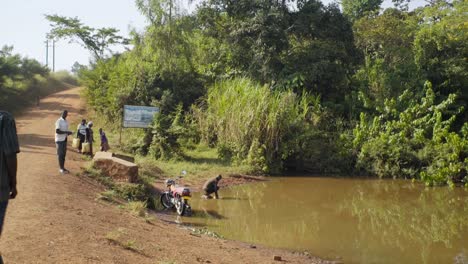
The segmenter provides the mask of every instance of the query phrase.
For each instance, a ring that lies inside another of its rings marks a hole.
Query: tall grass
[[[300,146],[297,136],[301,134],[306,128],[311,110],[310,106],[314,98],[307,94],[299,95],[291,91],[273,91],[266,85],[259,85],[245,78],[238,78],[217,83],[209,89],[206,101],[193,109],[194,116],[201,132],[202,139],[212,145],[216,145],[221,156],[242,163],[250,165],[255,172],[275,172],[281,168],[281,162],[291,154],[297,151]]]

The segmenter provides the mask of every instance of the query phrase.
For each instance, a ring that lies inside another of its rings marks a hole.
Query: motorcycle
[[[167,179],[165,182],[168,190],[162,193],[160,199],[161,203],[165,208],[170,209],[175,207],[177,214],[181,216],[190,216],[192,212],[190,206],[188,202],[191,198],[191,192],[188,187],[178,186],[175,181],[171,179]],[[182,175],[184,175],[187,173],[183,170]],[[183,177],[179,176],[179,179]]]

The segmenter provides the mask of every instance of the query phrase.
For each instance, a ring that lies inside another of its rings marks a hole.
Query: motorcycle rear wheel
[[[171,195],[168,193],[166,192],[162,194],[160,198],[161,203],[163,206],[163,207],[168,209],[174,207],[174,205],[171,201]]]

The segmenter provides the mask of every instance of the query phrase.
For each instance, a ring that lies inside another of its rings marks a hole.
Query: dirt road
[[[79,176],[80,167],[86,165],[77,153],[70,151],[70,141],[66,164],[71,174],[63,175],[59,174],[54,141],[54,124],[63,109],[68,109],[70,121],[81,119],[81,103],[79,89],[75,88],[46,97],[38,107],[31,108],[17,118],[17,124],[21,149],[18,172],[19,192],[18,197],[9,204],[3,235],[0,240],[0,249],[6,263],[281,263],[273,260],[273,255],[279,255],[289,263],[317,263],[319,260],[291,252],[260,247],[252,248],[247,244],[202,236],[195,236],[171,223],[156,219],[149,221],[134,216],[114,205],[96,199],[98,193],[103,191],[102,187],[86,178]]]

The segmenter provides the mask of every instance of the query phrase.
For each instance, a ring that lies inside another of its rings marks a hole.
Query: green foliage
[[[467,174],[468,138],[465,132],[461,133],[451,132],[451,127],[456,116],[445,118],[444,113],[455,103],[455,95],[451,95],[441,103],[435,103],[435,95],[429,84],[425,96],[419,102],[411,98],[411,94],[407,91],[399,98],[400,103],[393,99],[385,101],[386,111],[370,120],[365,115],[361,113],[361,121],[354,130],[354,147],[358,153],[358,166],[367,171],[380,177],[407,178],[420,178],[429,185],[450,183],[454,181],[463,181]],[[400,111],[397,104],[408,106]],[[459,112],[464,110],[460,107]]]
[[[152,157],[148,156],[137,156],[136,161],[140,168],[140,175],[143,175],[148,178],[146,182],[153,182],[155,178],[161,179],[178,177],[184,169],[188,174],[185,176],[183,181],[187,180],[191,182],[199,182],[206,179],[211,178],[219,174],[226,175],[237,174],[246,175],[249,171],[249,167],[246,165],[241,165],[237,166],[230,163],[219,158],[216,148],[211,148],[201,143],[190,149],[183,148],[184,155],[182,159],[160,160],[156,160]]]
[[[466,133],[461,132],[467,121],[465,108],[468,100],[467,67],[466,1],[431,1],[428,6],[408,12],[407,0],[392,0],[396,7],[378,13],[382,0],[342,1],[344,14],[335,3],[327,6],[316,0],[256,1],[204,0],[192,14],[184,14],[175,0],[137,0],[136,5],[150,23],[143,33],[132,32],[133,48],[121,54],[98,60],[88,67],[77,65],[73,68],[87,89],[88,102],[115,129],[121,121],[123,104],[159,106],[162,112],[157,115],[151,128],[124,131],[123,149],[166,163],[170,161],[184,165],[195,160],[189,153],[202,144],[216,149],[219,163],[247,166],[255,173],[277,172],[288,167],[302,168],[315,173],[330,173],[357,172],[387,177],[419,178],[430,184],[458,182],[466,178]],[[65,27],[55,26],[56,34],[69,37],[84,30],[83,36],[93,36],[94,29],[82,25],[80,21],[56,16],[60,23],[72,23]],[[423,89],[426,80],[433,84]],[[210,158],[208,164],[219,165]]]
[[[145,217],[147,214],[146,210],[147,206],[148,205],[144,202],[138,201],[133,201],[126,204],[125,209],[129,210],[132,215],[140,217]],[[133,244],[133,243],[129,244],[129,245]],[[130,241],[128,242],[130,243]]]
[[[155,208],[155,203],[153,189],[152,185],[150,183],[143,181],[136,183],[122,183],[116,182],[110,177],[105,175],[91,163],[88,167],[84,169],[84,175],[94,179],[101,184],[105,186],[108,190],[100,195],[106,200],[114,201],[114,197],[130,202],[141,202],[139,203],[134,203],[134,205],[139,204],[143,204],[149,208]]]
[[[121,120],[123,105],[139,105],[158,106],[162,112],[156,118],[152,129],[147,129],[144,134],[132,148],[133,152],[145,155],[149,153],[155,158],[166,159],[180,156],[177,138],[185,132],[180,130],[180,124],[174,124],[173,119],[181,116],[184,110],[203,94],[203,87],[200,75],[194,70],[191,53],[186,35],[190,35],[190,22],[180,19],[170,25],[156,23],[148,28],[147,32],[140,35],[135,32],[133,41],[134,49],[121,55],[98,61],[88,69],[81,70],[79,74],[84,85],[88,86],[87,93],[88,101],[97,111],[107,117],[107,121]],[[156,1],[152,1],[151,8],[159,8]]]
[[[183,109],[180,103],[176,110],[172,114],[168,115],[156,115],[154,123],[152,133],[152,140],[150,148],[150,155],[157,159],[161,159],[165,160],[173,158],[178,158],[182,157],[182,153],[178,139],[186,138],[186,128],[183,122]]]
[[[148,193],[144,185],[142,184],[126,183],[122,183],[118,184],[116,183],[112,189],[115,191],[118,196],[126,200],[131,201],[143,201],[147,199]]]
[[[135,0],[136,4],[138,8],[141,12],[149,21],[152,25],[156,26],[160,26],[168,24],[172,22],[173,17],[177,17],[180,10],[178,6],[174,0]]]
[[[77,84],[77,80],[66,71],[54,73],[50,73],[49,70],[34,59],[24,58],[17,54],[13,54],[13,46],[4,46],[0,51],[0,105],[2,109],[10,111],[17,111],[33,103],[37,103],[38,99],[42,97]]]
[[[468,48],[466,44],[468,41],[468,26],[466,22],[466,15],[468,11],[468,2],[461,0],[456,0],[451,3],[444,1],[438,1],[420,12],[421,27],[416,35],[414,43],[415,61],[419,68],[430,82],[434,85],[436,91],[445,97],[452,93],[458,93],[458,99],[452,110],[456,112],[456,108],[461,106],[468,107],[468,62],[466,59],[468,56]],[[466,112],[457,119],[456,123],[458,130],[468,119]]]
[[[462,134],[450,133],[446,130],[439,130],[435,140],[431,141],[422,152],[421,157],[428,165],[425,171],[420,172],[421,179],[429,185],[443,184],[447,183],[448,185],[452,186],[454,182],[468,182],[468,176],[467,178],[468,168],[468,123],[465,123]],[[440,124],[436,124],[436,126],[440,126]]]
[[[422,96],[423,91],[419,89],[427,79],[431,82],[438,96],[441,101],[451,93],[458,93],[458,101],[453,107],[453,111],[460,106],[466,106],[465,102],[468,97],[468,86],[467,63],[464,59],[468,53],[465,44],[468,40],[468,36],[463,18],[467,5],[464,1],[455,1],[451,4],[445,1],[438,1],[430,6],[410,12],[394,9],[387,9],[381,15],[364,17],[356,21],[354,25],[357,46],[365,52],[366,58],[365,63],[356,73],[353,80],[363,96],[369,99],[365,105],[369,109],[383,107],[384,98],[396,98],[406,90],[410,90],[418,96]],[[460,115],[457,122],[458,130],[467,119],[465,115]]]
[[[422,25],[415,38],[415,59],[418,65],[427,75],[428,80],[437,87],[441,86],[445,89],[444,93],[455,92],[459,89],[468,87],[468,62],[465,60],[468,55],[468,48],[466,44],[468,41],[466,18],[466,13],[468,10],[468,2],[461,0],[456,0],[451,4],[444,1],[439,1],[436,5],[426,8],[421,13]]]
[[[90,51],[94,54],[95,59],[103,59],[105,52],[109,50],[109,46],[117,44],[126,44],[129,40],[117,35],[118,30],[114,28],[101,28],[97,29],[86,26],[77,18],[72,18],[56,15],[45,15],[45,18],[49,21],[52,28],[48,36],[49,39],[70,39],[70,41],[75,41]]]
[[[221,45],[214,47],[216,54],[225,55],[214,58],[217,65],[224,64],[223,68],[219,77],[233,77],[246,76],[263,84],[271,84],[275,88],[292,88],[287,85],[294,80],[302,79],[295,92],[300,92],[304,89],[312,93],[320,93],[325,101],[340,99],[348,87],[346,79],[354,64],[358,62],[360,57],[354,46],[351,25],[336,5],[324,6],[320,1],[289,1],[298,8],[291,8],[283,1],[248,1],[236,2],[220,0],[218,1],[207,1],[197,12],[197,18],[202,27],[201,32],[209,38],[215,37]]]
[[[365,52],[366,58],[365,63],[354,75],[353,81],[359,91],[358,96],[363,106],[359,124],[354,131],[354,146],[350,152],[357,157],[358,168],[381,177],[419,178],[430,185],[466,181],[467,165],[466,161],[467,149],[466,134],[462,132],[462,127],[466,125],[466,100],[468,93],[466,89],[468,77],[466,73],[466,46],[467,36],[463,16],[467,6],[464,1],[454,1],[452,5],[444,1],[437,1],[428,6],[409,13],[404,10],[388,9],[381,15],[364,17],[356,21],[354,25],[357,46]],[[427,79],[431,85],[424,89],[419,89]]]
[[[383,1],[384,0],[342,0],[341,3],[343,9],[343,13],[349,17],[353,21],[358,19],[362,17],[371,12],[378,11]]]
[[[220,152],[226,157],[232,157],[234,161],[250,165],[255,172],[274,172],[280,170],[283,161],[298,150],[301,142],[296,141],[295,135],[302,135],[311,111],[309,107],[312,97],[305,92],[301,97],[291,91],[277,92],[272,90],[267,86],[261,86],[245,78],[238,78],[217,83],[209,89],[206,107],[195,111],[197,116],[200,131],[204,141],[213,144],[213,139],[220,148]]]
[[[395,98],[402,94],[403,91],[409,89],[415,92],[415,88],[423,86],[424,80],[414,60],[413,44],[418,25],[417,17],[413,14],[406,13],[395,9],[386,9],[382,15],[374,17],[365,17],[355,22],[354,27],[357,47],[365,52],[365,62],[357,72],[354,77],[355,84],[360,91],[368,98],[370,103],[365,105],[368,108],[382,108],[385,98]]]

